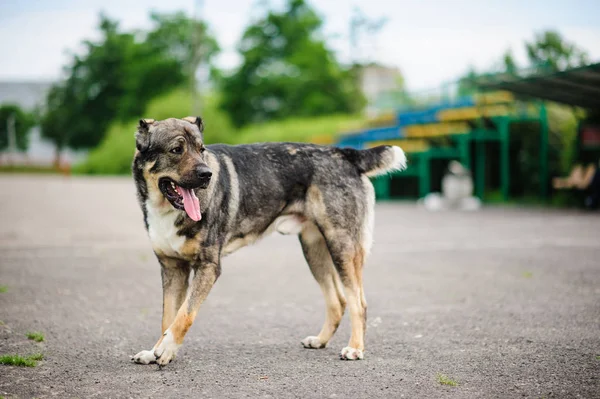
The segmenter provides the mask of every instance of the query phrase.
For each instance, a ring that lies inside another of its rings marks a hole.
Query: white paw
[[[346,347],[344,348],[343,348],[340,354],[340,359],[345,360],[359,360],[364,358],[364,355],[363,350],[357,349],[350,347]]]
[[[167,330],[164,335],[164,337],[159,346],[155,349],[154,354],[156,358],[156,363],[163,366],[169,363],[174,359],[176,354],[178,350],[181,345],[176,343],[170,330]]]
[[[135,363],[144,364],[148,364],[153,363],[157,360],[154,354],[154,350],[153,349],[151,350],[144,350],[135,355],[132,359]]]
[[[318,337],[314,336],[309,336],[302,340],[301,342],[305,349],[306,348],[317,349],[321,348],[325,348],[326,344],[322,343]]]

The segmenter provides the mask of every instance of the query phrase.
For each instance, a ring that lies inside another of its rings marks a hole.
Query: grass
[[[0,285],[0,293],[6,293],[8,290],[8,286],[2,285]]]
[[[600,355],[597,355],[596,358],[596,360],[600,360]]]
[[[43,360],[43,354],[39,353],[35,354],[32,355],[28,358],[35,361],[39,361]]]
[[[525,271],[521,273],[524,278],[531,278],[533,277],[533,273],[529,271]]]
[[[364,124],[364,119],[360,117],[349,115],[329,115],[329,116],[302,118],[291,118],[279,121],[273,121],[265,123],[249,125],[241,130],[235,137],[235,143],[272,142],[292,141],[293,142],[311,142],[323,144],[332,144],[335,140],[335,135],[341,132],[357,130]]]
[[[0,165],[0,173],[12,173],[10,174],[19,173],[26,173],[28,174],[33,173],[40,174],[38,173],[45,174],[57,174],[60,172],[53,167],[38,166],[28,165]]]
[[[26,335],[28,339],[33,340],[36,342],[43,342],[44,340],[44,336],[42,333],[38,332],[27,332]]]
[[[39,353],[27,357],[23,357],[19,355],[6,355],[0,356],[0,364],[7,365],[22,367],[33,367],[37,366],[37,361],[43,360],[43,354]]]
[[[437,380],[441,385],[454,386],[452,387],[458,386],[458,382],[454,380],[443,374],[438,374],[437,376]]]

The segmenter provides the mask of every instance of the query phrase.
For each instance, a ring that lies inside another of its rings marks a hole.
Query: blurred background
[[[201,114],[206,122],[205,141],[235,144],[268,141],[298,141],[365,148],[382,144],[398,144],[409,154],[409,170],[374,180],[378,200],[407,198],[425,201],[438,191],[445,199],[454,198],[451,189],[483,202],[510,202],[595,207],[598,201],[600,145],[600,27],[594,19],[600,12],[600,3],[592,0],[556,1],[396,1],[372,0],[336,1],[274,0],[70,1],[3,2],[0,6],[0,164],[1,172],[128,175],[134,147],[133,134],[140,117],[159,119]],[[467,179],[463,190],[443,182],[448,175]]]

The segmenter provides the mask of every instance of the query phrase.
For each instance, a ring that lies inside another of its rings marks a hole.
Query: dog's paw
[[[301,343],[304,347],[305,348],[316,349],[325,348],[326,344],[321,342],[319,338],[315,336],[309,336],[302,340]]]
[[[350,347],[346,347],[344,348],[343,348],[340,354],[340,359],[345,360],[360,360],[364,358],[364,355],[363,350],[357,349]]]
[[[154,354],[154,350],[144,350],[133,356],[132,360],[136,363],[141,364],[147,364],[154,363],[156,362],[156,358]]]
[[[164,337],[161,342],[158,346],[154,351],[154,355],[156,359],[156,363],[160,366],[166,365],[172,361],[175,357],[178,350],[181,345],[176,343],[170,330],[167,330],[164,335]]]

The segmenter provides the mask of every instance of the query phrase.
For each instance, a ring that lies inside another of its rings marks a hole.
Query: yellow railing
[[[476,104],[483,105],[487,105],[505,103],[511,103],[515,101],[515,97],[512,93],[504,91],[497,91],[499,92],[481,93],[477,94],[474,96]]]
[[[366,143],[368,148],[372,148],[381,145],[389,145],[398,146],[408,153],[423,152],[429,149],[430,147],[426,140],[408,140],[386,140],[370,142]]]
[[[483,117],[490,117],[507,115],[511,112],[511,108],[507,105],[495,105],[491,106],[470,107],[442,110],[437,113],[437,118],[441,121],[471,120]]]
[[[432,137],[443,136],[453,134],[467,134],[472,128],[465,122],[454,122],[452,123],[439,123],[408,126],[404,128],[407,137],[411,137],[415,138],[422,137]]]

